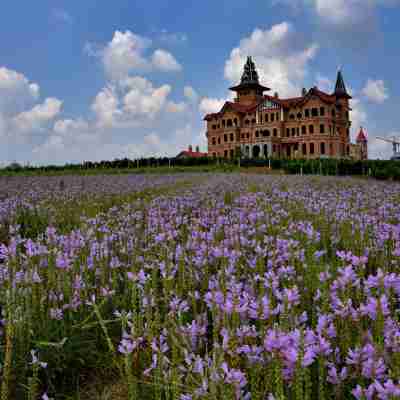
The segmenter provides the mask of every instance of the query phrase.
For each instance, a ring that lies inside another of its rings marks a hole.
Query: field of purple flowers
[[[0,221],[9,231],[0,247],[1,367],[1,399],[86,399],[81,388],[96,376],[107,382],[118,384],[120,395],[99,394],[99,399],[214,400],[399,399],[400,392],[400,185],[373,181],[319,177],[214,175],[178,175],[173,177],[66,177],[62,181],[30,178],[22,182],[15,178],[0,185]],[[62,228],[60,214],[73,208],[81,215],[69,231]],[[25,211],[33,222],[44,215],[36,231],[20,224]],[[94,214],[88,203],[107,204]]]

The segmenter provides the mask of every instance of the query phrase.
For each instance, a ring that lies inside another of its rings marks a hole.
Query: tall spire
[[[346,88],[342,74],[341,69],[339,69],[337,75],[337,79],[334,93],[338,98],[343,97],[350,99],[351,99],[351,97],[347,92]]]
[[[270,88],[264,86],[259,83],[259,78],[254,61],[253,61],[251,56],[248,56],[246,61],[241,79],[240,84],[236,86],[230,88],[230,90],[235,91],[239,91],[243,89],[250,89],[248,88],[256,89],[258,93],[262,94],[265,90],[266,91],[270,90]]]
[[[254,63],[250,55],[249,57],[248,55],[246,63],[244,66],[244,71],[241,78],[241,84],[259,84],[259,79],[257,71]]]

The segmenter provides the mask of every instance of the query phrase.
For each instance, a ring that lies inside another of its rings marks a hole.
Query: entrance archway
[[[260,155],[260,151],[261,153],[260,147],[257,145],[256,144],[253,148],[253,156],[254,158],[258,158]]]

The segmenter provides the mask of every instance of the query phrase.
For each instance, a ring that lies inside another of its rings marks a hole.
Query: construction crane
[[[392,160],[396,160],[400,161],[400,139],[396,139],[395,137],[390,138],[378,137],[376,138],[378,139],[392,144],[393,148],[393,155],[391,159]]]

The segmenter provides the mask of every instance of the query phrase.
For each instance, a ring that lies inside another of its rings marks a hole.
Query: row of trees
[[[235,167],[239,166],[244,168],[253,167],[269,167],[274,170],[282,170],[286,173],[291,174],[312,174],[346,176],[350,175],[359,176],[367,176],[374,177],[378,179],[385,179],[400,180],[400,161],[377,160],[357,161],[342,159],[314,159],[310,160],[302,159],[291,160],[285,159],[236,159],[230,160],[226,159],[206,157],[198,158],[156,158],[152,157],[132,160],[127,158],[96,162],[87,161],[80,164],[50,165],[42,167],[24,166],[15,163],[3,169],[3,171],[19,173],[30,172],[71,172],[105,170],[134,170],[138,171],[150,168],[168,168],[181,167],[212,166],[226,170],[226,167]]]

